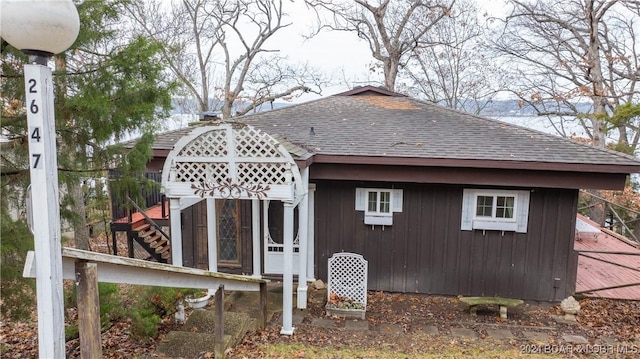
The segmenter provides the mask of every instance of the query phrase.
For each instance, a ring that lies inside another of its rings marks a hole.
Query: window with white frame
[[[461,230],[489,230],[512,231],[523,233],[527,231],[530,191],[499,190],[477,189],[464,189],[463,194]]]
[[[365,215],[364,220],[365,224],[376,225],[392,225],[393,221],[393,213],[398,212],[402,212],[402,199],[403,193],[402,189],[359,188],[356,188],[356,210],[363,211]]]
[[[366,189],[367,197],[367,206],[366,213],[368,214],[383,215],[392,216],[391,207],[391,190],[382,190]]]

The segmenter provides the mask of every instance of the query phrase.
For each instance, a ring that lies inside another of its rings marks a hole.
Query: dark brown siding
[[[355,210],[355,187],[390,188],[388,183],[332,181],[317,181],[315,209],[316,217],[316,263],[319,277],[326,280],[328,259],[333,253],[344,251],[362,254],[369,262],[369,289],[399,292],[414,292],[453,295],[501,296],[535,300],[561,300],[574,292],[577,256],[572,249],[577,201],[577,190],[536,189],[531,192],[528,233],[490,231],[460,231],[463,186],[396,183],[395,188],[403,188],[403,212],[394,214],[393,225],[384,227],[364,225],[363,212]]]

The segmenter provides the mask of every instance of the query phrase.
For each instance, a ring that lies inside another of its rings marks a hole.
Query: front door
[[[265,221],[267,224],[267,228],[265,228],[264,243],[264,272],[270,274],[283,274],[284,268],[284,256],[283,231],[284,209],[283,203],[279,201],[266,201]],[[299,270],[299,246],[298,223],[298,208],[294,209],[294,237],[293,270],[294,274],[298,274]]]

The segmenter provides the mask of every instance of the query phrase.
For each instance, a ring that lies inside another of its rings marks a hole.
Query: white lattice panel
[[[252,199],[272,199],[292,201],[304,191],[299,170],[290,154],[273,137],[248,125],[235,122],[231,123],[221,123],[214,126],[194,128],[192,132],[178,141],[168,156],[163,169],[163,186],[168,197],[196,196],[201,197]]]
[[[357,303],[361,303],[366,311],[367,295],[368,262],[361,255],[353,253],[335,253],[328,261],[328,282],[327,289],[328,300],[330,299],[331,293],[335,293],[338,297],[346,297]]]
[[[188,182],[190,183],[195,182],[212,181],[217,183],[228,178],[228,163],[208,163],[204,162],[200,163],[195,162],[178,162],[176,165],[176,181],[181,182]]]
[[[193,157],[223,157],[227,155],[227,134],[226,130],[222,129],[217,131],[211,131],[203,134],[197,137],[182,148],[178,154],[178,156]]]
[[[252,127],[247,126],[236,131],[236,135],[234,138],[234,145],[237,157],[272,158],[282,158],[282,157],[276,143],[272,137]]]
[[[286,163],[237,163],[237,170],[238,180],[243,183],[259,183],[282,184],[286,184],[286,174],[287,168]]]

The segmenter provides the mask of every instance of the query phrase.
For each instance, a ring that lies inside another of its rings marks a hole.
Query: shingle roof
[[[633,167],[625,170],[640,171],[640,162],[632,157],[608,150],[600,150],[590,146],[522,127],[453,110],[405,96],[393,96],[368,88],[361,91],[351,91],[345,95],[336,95],[271,111],[244,116],[235,120],[252,125],[317,155],[379,157],[405,159],[454,160],[515,163],[579,164],[588,165]],[[190,131],[185,129],[159,136],[154,148],[170,149],[176,136],[180,137]]]

